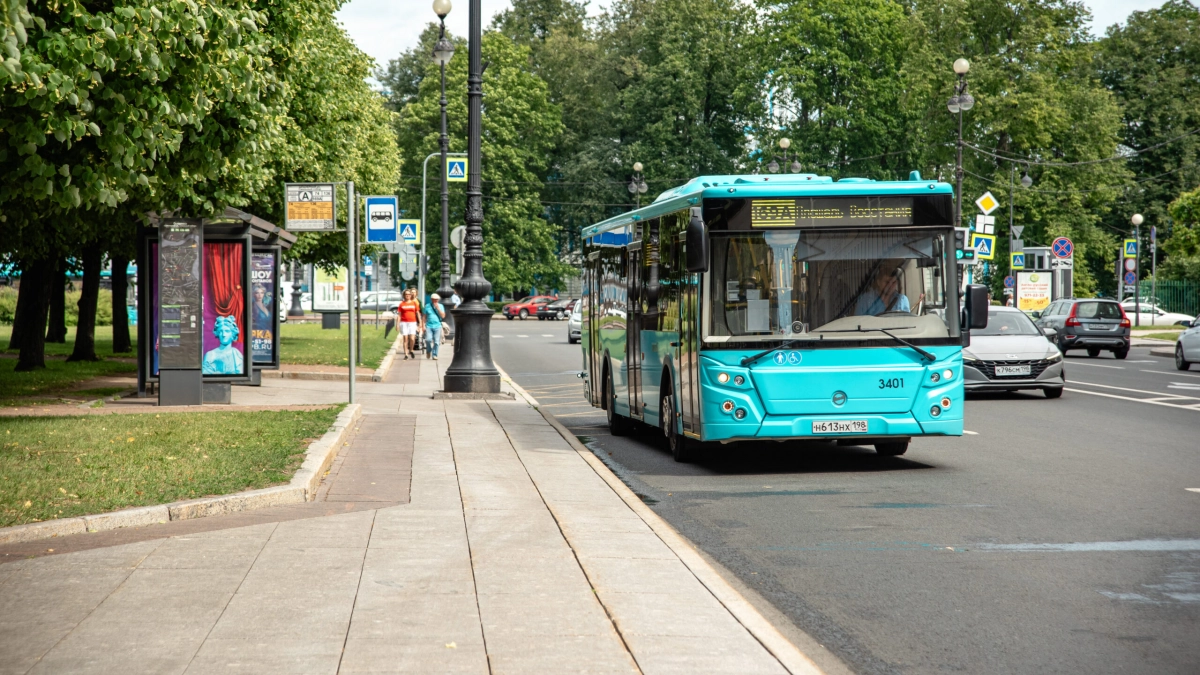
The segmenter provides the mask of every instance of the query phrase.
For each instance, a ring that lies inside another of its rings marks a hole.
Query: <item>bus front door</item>
[[[631,418],[643,420],[642,391],[642,356],[640,335],[642,298],[641,270],[642,252],[640,245],[629,247],[628,256],[628,267],[626,277],[628,288],[628,301],[626,305],[626,364],[628,388],[628,398]]]

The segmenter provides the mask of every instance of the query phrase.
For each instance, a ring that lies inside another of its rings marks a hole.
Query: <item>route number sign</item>
[[[292,231],[330,231],[336,229],[335,215],[336,211],[334,184],[290,183],[285,185],[285,229]]]

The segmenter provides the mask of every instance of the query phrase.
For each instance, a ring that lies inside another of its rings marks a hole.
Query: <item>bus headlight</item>
[[[744,384],[745,380],[744,376],[739,375],[734,377],[734,384],[740,386]]]
[[[940,402],[943,409],[949,409],[952,403],[951,399],[947,397],[943,397]]]
[[[935,372],[931,374],[931,382],[936,383],[940,381],[941,377],[939,373]]]
[[[735,406],[734,402],[730,400],[727,400],[722,403],[722,410],[727,413],[732,412]]]
[[[747,415],[747,411],[742,408],[738,408],[734,414],[735,418],[739,420],[743,420]]]
[[[930,415],[935,418],[940,416],[942,410],[939,406],[935,405],[930,408]]]
[[[730,376],[726,372],[722,372],[718,374],[717,379],[719,383],[724,384],[730,380]]]
[[[947,369],[942,373],[943,379],[949,380],[952,379],[954,374],[952,370]]]

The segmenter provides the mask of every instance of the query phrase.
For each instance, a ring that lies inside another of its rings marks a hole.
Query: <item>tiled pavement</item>
[[[523,401],[446,401],[429,398],[447,360],[397,361],[383,382],[358,386],[364,415],[349,445],[332,467],[314,504],[65,538],[3,553],[56,554],[0,564],[0,674],[11,673],[783,673],[787,671],[546,421]],[[343,401],[345,383],[284,381],[237,392],[235,403],[293,400],[309,403]]]

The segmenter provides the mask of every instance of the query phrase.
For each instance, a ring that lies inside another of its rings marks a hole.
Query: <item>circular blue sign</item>
[[[1126,285],[1134,285],[1137,281],[1136,273],[1132,272],[1126,272],[1124,279]]]
[[[793,352],[788,352],[787,360],[790,365],[796,365],[800,364],[802,359],[801,355],[797,352],[791,351]]]
[[[1069,239],[1065,237],[1059,237],[1052,242],[1052,251],[1056,258],[1067,258],[1073,256],[1073,242]]]
[[[1005,277],[1004,282],[1004,288],[1011,288],[1015,287],[1015,278],[1010,275]]]

